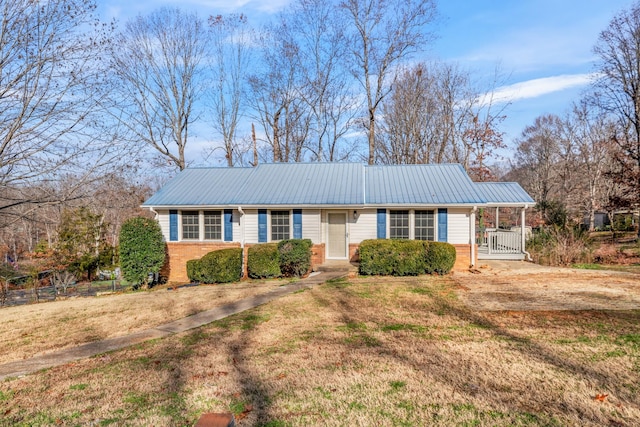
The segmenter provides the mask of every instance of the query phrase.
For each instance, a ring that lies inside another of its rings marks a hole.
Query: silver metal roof
[[[536,203],[523,188],[517,182],[484,182],[482,183],[475,183],[479,193],[481,194],[489,205],[508,205],[516,204],[521,205],[528,204],[528,205]]]
[[[452,205],[529,204],[535,203],[517,183],[473,183],[459,164],[369,166],[353,163],[275,163],[260,165],[254,168],[196,168],[183,170],[142,205],[146,207],[197,206],[313,206]]]
[[[370,166],[366,167],[366,173],[367,203],[376,205],[393,204],[409,205],[414,204],[439,205],[450,204],[481,204],[485,201],[477,192],[473,183],[460,164],[428,164],[426,165],[408,165]]]

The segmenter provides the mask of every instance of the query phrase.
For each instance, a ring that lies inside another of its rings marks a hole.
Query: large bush
[[[267,243],[249,247],[248,252],[247,268],[249,277],[258,279],[261,278],[273,278],[280,277],[282,274],[280,267],[280,258],[277,243]]]
[[[121,269],[124,277],[127,281],[147,286],[149,273],[158,273],[163,265],[165,258],[165,247],[160,227],[157,222],[151,219],[140,217],[136,217],[125,221],[121,228],[119,240],[120,244],[119,249]]]
[[[199,282],[202,280],[202,276],[200,272],[200,259],[194,259],[186,262],[186,267],[188,279],[192,282]]]
[[[359,248],[360,262],[360,273],[366,275],[391,275],[398,276],[417,275],[425,273],[425,252],[430,242],[415,240],[395,240],[377,239],[375,240],[366,240],[361,243]]]
[[[448,243],[440,242],[431,242],[426,249],[425,258],[425,269],[427,273],[448,274],[455,264],[456,256],[456,250],[454,246]]]
[[[360,274],[367,275],[387,275],[400,276],[417,275],[427,273],[434,273],[445,274],[451,270],[455,261],[455,248],[447,243],[412,240],[398,240],[377,239],[363,241],[360,245],[359,251],[360,261]]]
[[[229,248],[210,252],[196,262],[187,267],[192,269],[192,274],[196,274],[194,278],[189,278],[205,283],[226,283],[238,281],[242,278],[242,248]]]
[[[594,249],[594,243],[586,232],[577,227],[566,226],[566,227],[551,226],[536,231],[526,244],[527,249],[536,263],[547,265],[559,265],[564,266],[576,263],[591,263]]]
[[[311,265],[311,253],[312,241],[308,239],[291,239],[289,240],[283,240],[278,243],[278,249],[280,260],[280,269],[283,275],[288,277],[297,276],[302,276],[309,272]]]

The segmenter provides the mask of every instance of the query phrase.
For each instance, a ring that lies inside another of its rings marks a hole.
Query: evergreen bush
[[[200,259],[194,259],[193,260],[189,260],[186,264],[187,276],[191,282],[200,282],[202,278],[200,272]]]
[[[247,264],[248,276],[255,279],[264,278],[274,278],[279,277],[283,274],[280,269],[280,257],[277,243],[267,243],[252,246],[248,248],[248,257]]]
[[[148,284],[148,278],[150,273],[158,273],[163,265],[165,258],[165,245],[163,241],[162,231],[158,223],[152,219],[140,217],[135,217],[124,222],[121,228],[119,240],[119,244],[120,264],[124,278],[130,282],[143,285],[145,288]]]
[[[375,239],[373,240],[366,240],[361,243],[359,248],[360,262],[359,274],[368,275],[391,275],[398,276],[417,275],[425,273],[425,252],[430,242],[415,240],[397,240]]]
[[[430,242],[426,249],[425,256],[425,271],[428,273],[446,274],[450,272],[455,263],[456,257],[456,250],[454,246],[448,243],[442,242]]]
[[[311,253],[312,241],[308,239],[291,239],[287,240],[283,240],[278,243],[278,249],[280,260],[280,269],[283,275],[287,277],[302,276],[309,272],[311,265]]]
[[[193,272],[199,281],[203,283],[226,283],[238,281],[242,278],[242,248],[230,248],[213,251],[208,253],[191,266]]]

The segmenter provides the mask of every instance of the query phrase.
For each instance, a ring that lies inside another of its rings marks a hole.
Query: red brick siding
[[[198,259],[212,251],[228,248],[240,247],[240,243],[228,242],[186,242],[167,242],[167,257],[163,268],[161,274],[168,278],[168,282],[173,283],[179,282],[184,283],[189,281],[186,270],[186,261],[194,259]]]

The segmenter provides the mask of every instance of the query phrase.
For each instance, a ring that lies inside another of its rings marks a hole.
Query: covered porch
[[[515,188],[507,183],[477,183],[487,201],[486,205],[476,213],[475,242],[477,249],[477,260],[524,260],[529,258],[524,244],[531,233],[531,228],[526,226],[526,209],[533,205],[534,201],[519,188]]]

